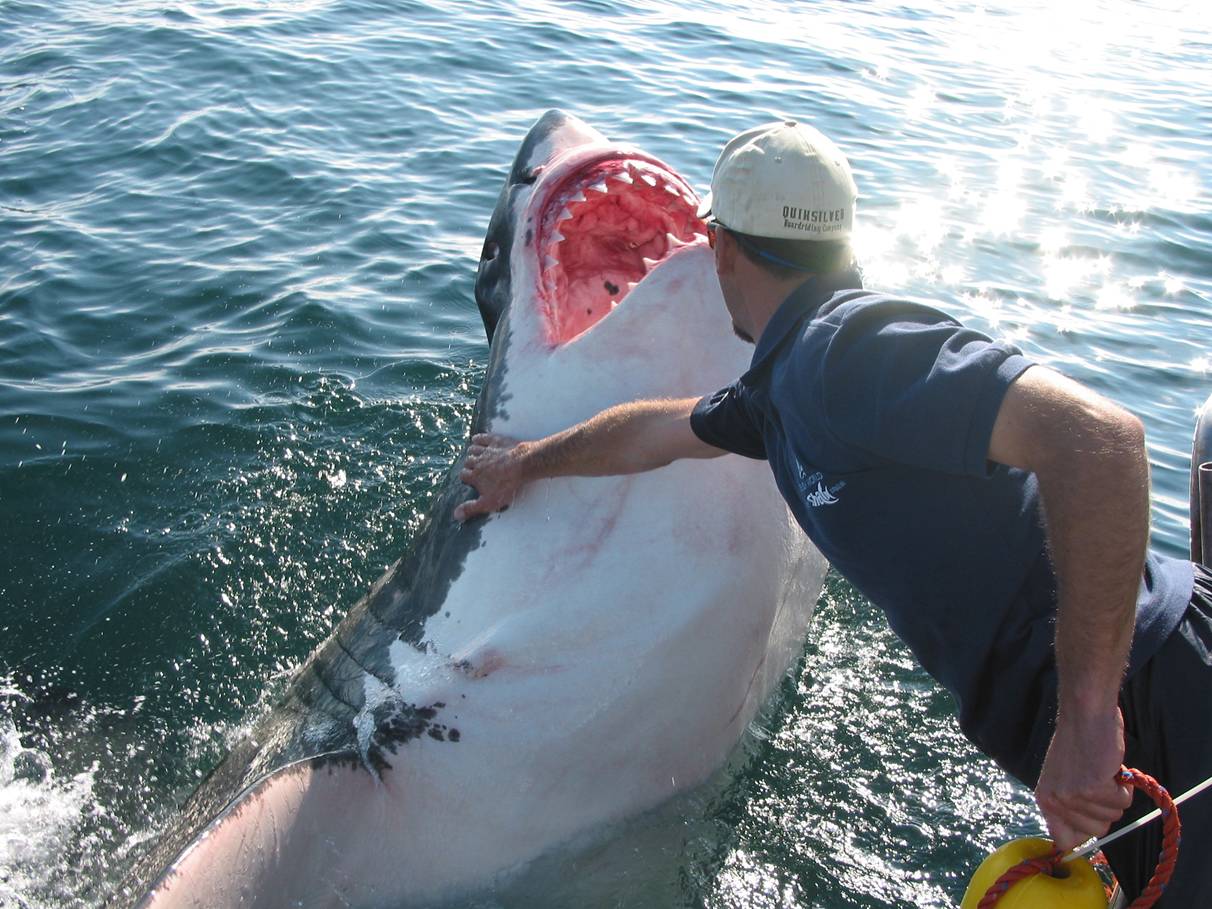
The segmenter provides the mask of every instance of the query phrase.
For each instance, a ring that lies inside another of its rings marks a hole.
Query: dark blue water
[[[483,230],[516,144],[541,111],[557,105],[665,159],[704,190],[720,144],[737,130],[785,115],[813,121],[848,152],[861,190],[859,250],[871,285],[924,296],[1124,404],[1145,419],[1154,471],[1154,545],[1170,554],[1185,551],[1188,453],[1193,410],[1212,389],[1212,23],[1203,3],[936,4],[751,2],[686,11],[668,2],[376,2],[364,0],[163,3],[0,0],[0,906],[93,906],[294,666],[408,543],[464,436],[487,350],[470,291]],[[948,906],[981,856],[1006,836],[1039,829],[1028,794],[1006,782],[957,735],[948,697],[922,675],[870,606],[835,581],[823,597],[806,657],[725,778],[583,858],[575,886],[559,875],[485,898],[487,904],[559,904],[858,907]]]

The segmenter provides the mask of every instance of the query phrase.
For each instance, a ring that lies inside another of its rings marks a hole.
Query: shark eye
[[[494,241],[486,240],[481,255],[481,261],[490,261],[495,259],[499,250],[498,244]]]

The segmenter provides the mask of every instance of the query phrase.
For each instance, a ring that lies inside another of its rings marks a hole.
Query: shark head
[[[629,145],[612,143],[596,130],[571,115],[555,110],[547,112],[531,129],[516,156],[489,225],[478,268],[475,295],[490,341],[503,315],[521,298],[531,308],[526,321],[536,339],[554,347],[575,339],[612,312],[648,274],[679,249],[706,241],[706,227],[695,214],[698,198],[686,181],[660,160]]]

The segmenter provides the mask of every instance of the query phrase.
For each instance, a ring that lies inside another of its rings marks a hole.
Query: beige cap
[[[761,126],[739,134],[726,145],[715,164],[710,191],[697,211],[700,218],[712,217],[726,228],[759,237],[801,240],[848,240],[853,229],[857,191],[848,162],[836,145],[815,128],[790,120]]]

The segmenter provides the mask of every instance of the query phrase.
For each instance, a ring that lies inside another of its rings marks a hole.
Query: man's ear
[[[733,236],[728,231],[721,229],[717,229],[715,256],[717,273],[731,272],[735,268],[736,258],[739,252],[739,245]]]

